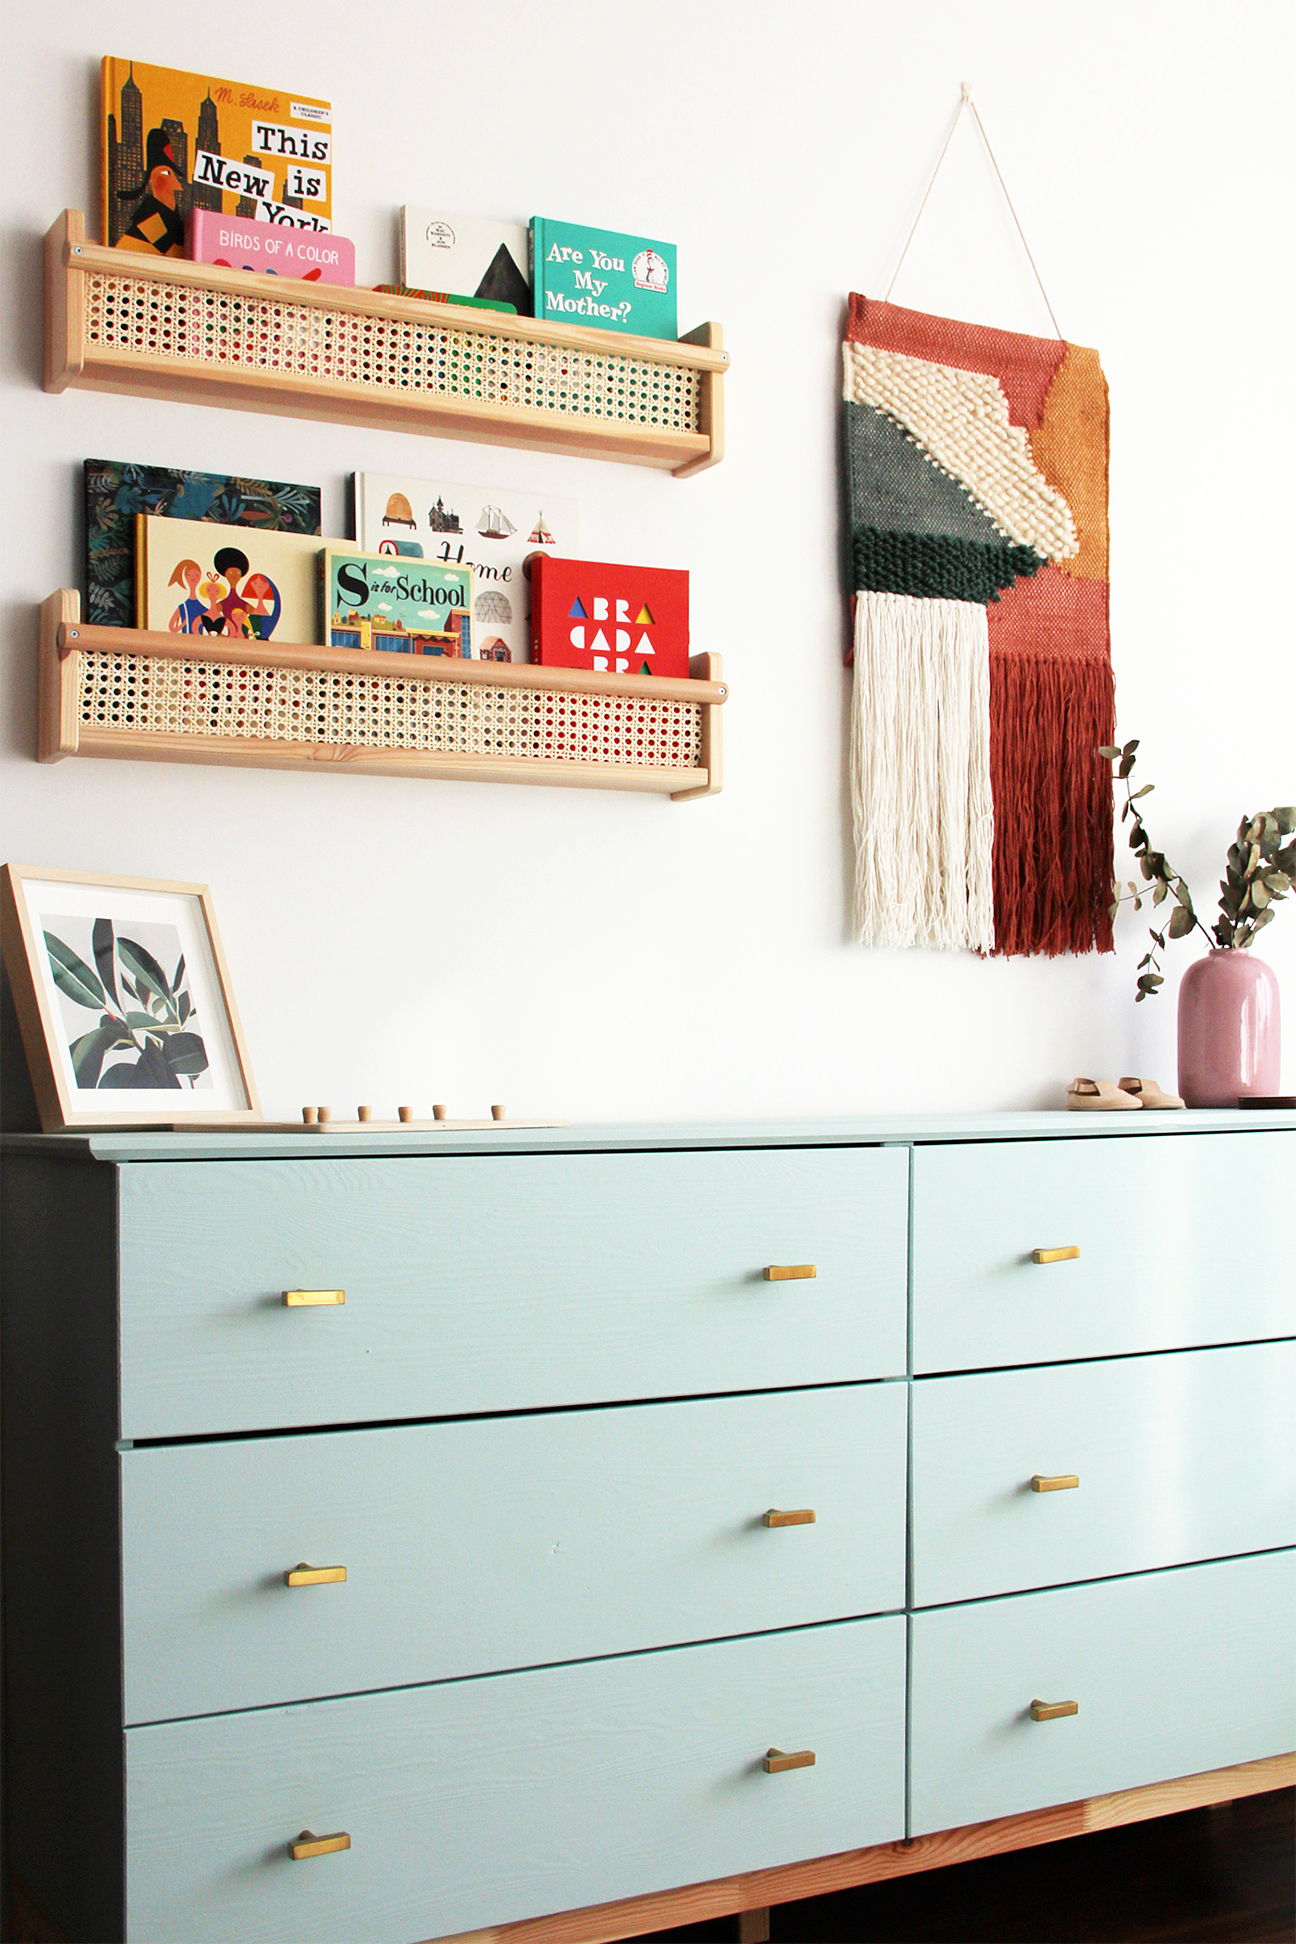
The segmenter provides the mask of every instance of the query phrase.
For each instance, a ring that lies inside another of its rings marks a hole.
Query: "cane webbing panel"
[[[82,653],[78,719],[85,728],[180,737],[259,739],[278,742],[621,765],[658,769],[693,769],[701,764],[701,704],[660,698],[552,691],[445,680],[309,669],[245,666],[195,658],[175,659],[132,653],[86,651]]]
[[[700,375],[696,369],[496,335],[487,327],[430,325],[307,305],[276,296],[256,297],[123,274],[85,273],[85,337],[89,346],[225,369],[363,386],[381,393],[414,394],[520,407],[690,433],[699,432]]]

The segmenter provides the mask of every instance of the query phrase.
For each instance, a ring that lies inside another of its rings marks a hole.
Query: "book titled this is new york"
[[[318,231],[331,230],[331,107],[329,102],[288,90],[273,89],[106,56],[102,64],[102,236],[107,245],[166,256],[184,256],[186,218],[192,209]]]
[[[532,218],[529,242],[535,317],[671,340],[677,339],[676,246],[638,236],[605,231],[537,216]]]

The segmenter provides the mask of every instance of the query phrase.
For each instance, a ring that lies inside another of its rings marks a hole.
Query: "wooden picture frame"
[[[115,1127],[258,1124],[263,1119],[207,886],[5,864],[0,873],[0,941],[42,1127],[45,1132]]]

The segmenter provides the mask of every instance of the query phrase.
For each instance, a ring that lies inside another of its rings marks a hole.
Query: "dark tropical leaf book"
[[[136,615],[136,515],[144,513],[303,535],[321,534],[321,495],[318,487],[90,459],[84,462],[86,518],[86,619],[91,625],[126,627],[138,626]]]

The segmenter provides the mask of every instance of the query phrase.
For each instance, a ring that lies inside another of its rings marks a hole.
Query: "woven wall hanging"
[[[963,323],[852,295],[843,354],[854,659],[851,765],[856,850],[855,937],[865,945],[945,947],[1009,954],[1110,951],[1113,852],[1111,771],[1095,752],[1115,737],[1108,617],[1108,399],[1097,352],[1077,346]]]

